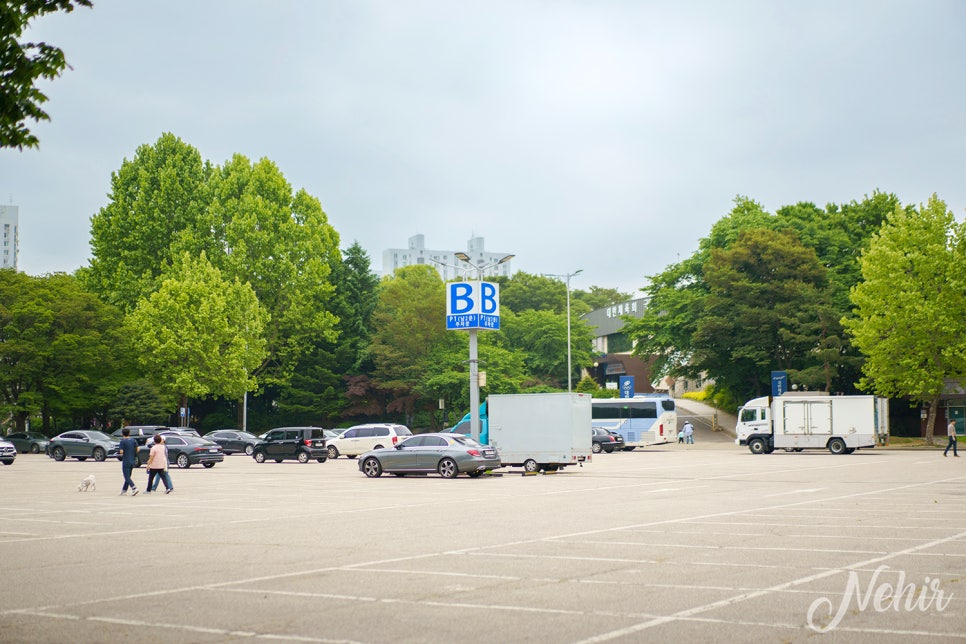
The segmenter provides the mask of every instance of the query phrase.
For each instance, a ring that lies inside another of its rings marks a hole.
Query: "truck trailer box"
[[[578,393],[495,394],[488,397],[486,407],[489,444],[498,448],[503,465],[522,466],[528,471],[554,471],[563,467],[591,460],[592,450],[591,411],[591,395]]]
[[[739,410],[736,444],[748,446],[753,453],[769,453],[775,449],[790,451],[801,451],[805,449],[826,449],[835,454],[851,453],[857,449],[870,448],[886,442],[889,433],[888,416],[888,399],[872,396],[837,396],[788,393],[770,400],[766,397],[751,400]]]

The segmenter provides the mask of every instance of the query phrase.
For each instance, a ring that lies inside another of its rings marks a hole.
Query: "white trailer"
[[[538,394],[512,394],[487,396],[486,411],[488,435],[487,442],[498,449],[504,466],[522,466],[526,472],[552,471],[591,460],[592,452],[591,409],[591,395],[578,393],[542,393]]]
[[[836,396],[790,392],[771,400],[767,397],[757,398],[747,402],[739,411],[736,433],[736,444],[748,447],[753,454],[770,453],[776,449],[799,451],[806,449],[827,449],[834,454],[852,453],[857,449],[872,448],[877,444],[885,444],[889,434],[888,399],[874,396]]]

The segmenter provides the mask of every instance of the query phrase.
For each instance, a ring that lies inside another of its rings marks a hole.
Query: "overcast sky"
[[[37,19],[26,36],[62,47],[73,69],[43,87],[52,121],[32,128],[41,140],[40,150],[0,150],[0,203],[20,206],[20,269],[30,274],[75,270],[89,261],[90,217],[106,204],[111,174],[141,146],[171,131],[219,166],[236,153],[273,160],[292,184],[319,198],[344,247],[357,240],[381,272],[383,249],[405,247],[410,236],[422,232],[428,248],[463,250],[472,235],[484,236],[487,251],[515,253],[514,268],[534,273],[584,272],[570,282],[573,288],[614,287],[633,293],[669,264],[692,253],[713,224],[730,211],[735,195],[751,196],[769,210],[800,201],[846,203],[878,190],[895,193],[905,203],[923,204],[935,191],[961,221],[966,209],[966,3],[957,1],[660,2],[636,1],[384,1],[94,0],[94,7]]]

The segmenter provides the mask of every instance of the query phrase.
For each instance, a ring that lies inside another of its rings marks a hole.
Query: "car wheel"
[[[371,457],[364,460],[362,466],[363,471],[367,477],[374,478],[381,476],[383,470],[381,465],[377,458]]]
[[[39,446],[36,444],[32,444],[30,447],[30,453],[35,454],[39,453]]]
[[[14,460],[4,460],[1,462],[5,465],[12,465],[14,462]]]
[[[297,455],[297,459],[299,463],[306,463],[311,459],[308,453],[304,451],[300,451]]]
[[[252,456],[252,455],[254,451],[254,446],[248,443],[245,447],[245,454],[248,456]]]
[[[847,448],[845,442],[839,438],[835,438],[829,441],[828,446],[830,453],[837,455],[841,454],[845,454]]]
[[[438,473],[444,478],[455,478],[458,476],[459,472],[458,466],[454,460],[449,458],[444,458],[439,463],[437,469]]]
[[[215,466],[215,462],[204,462],[203,465],[205,468],[209,469]]]
[[[98,447],[93,450],[93,457],[95,461],[101,462],[106,459],[106,451],[102,448]]]
[[[182,453],[178,455],[176,460],[177,466],[181,469],[186,469],[190,467],[190,463],[189,459],[187,455]]]
[[[749,451],[754,454],[762,454],[766,453],[766,446],[764,440],[760,438],[755,438],[748,442]]]
[[[253,455],[254,460],[258,463],[263,463],[266,459],[264,452],[260,451],[256,451]]]
[[[53,449],[52,454],[54,461],[65,461],[66,454],[63,448],[58,446]]]
[[[615,448],[612,446],[608,447],[602,447],[604,452],[609,454],[614,452]]]
[[[481,476],[483,472],[478,470],[477,471],[469,472],[466,474],[471,478],[477,478]]]
[[[327,458],[316,458],[317,462],[322,463],[326,462]]]
[[[333,459],[337,459],[339,455],[338,449],[334,446],[328,446],[327,448],[328,458]]]
[[[135,468],[139,468],[142,464],[139,455],[135,454],[134,462],[134,466]]]
[[[535,460],[531,459],[527,459],[523,465],[525,472],[536,472],[539,470],[539,466]]]
[[[602,451],[602,447],[600,443],[596,442],[592,442],[592,451],[594,454],[598,454]]]

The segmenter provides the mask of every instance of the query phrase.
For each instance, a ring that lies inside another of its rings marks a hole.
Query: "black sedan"
[[[203,437],[222,446],[225,453],[230,454],[243,452],[250,457],[254,450],[254,445],[261,440],[259,437],[241,430],[231,429],[224,429],[222,430],[216,430],[208,433]]]
[[[35,432],[15,432],[1,438],[14,444],[18,452],[37,454],[45,451],[49,442],[46,436]]]
[[[212,468],[216,463],[224,461],[224,452],[221,446],[207,439],[186,435],[169,433],[163,435],[167,451],[169,464],[176,464],[179,468],[184,469],[196,464],[201,464],[206,468]],[[139,447],[136,458],[136,466],[146,465],[149,457],[150,449],[154,444],[153,440],[147,444]]]
[[[92,457],[95,461],[103,461],[117,456],[119,449],[119,442],[112,437],[99,431],[91,430],[75,430],[63,433],[51,439],[47,447],[47,455],[57,461],[61,461],[70,456],[82,462]]]
[[[623,437],[619,434],[602,428],[594,427],[592,430],[592,452],[596,454],[601,452],[610,453],[616,450],[620,450],[624,449],[625,445]]]

